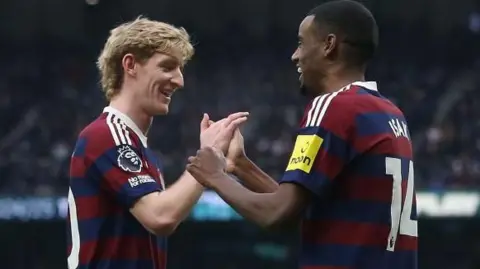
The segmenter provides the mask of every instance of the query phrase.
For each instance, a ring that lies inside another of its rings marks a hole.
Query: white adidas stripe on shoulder
[[[327,112],[327,110],[332,100],[341,92],[349,89],[351,87],[345,87],[338,91],[332,93],[326,94],[316,97],[312,103],[312,106],[309,111],[307,116],[307,120],[305,126],[306,127],[316,127],[321,125],[321,123]]]
[[[107,115],[106,122],[109,128],[111,134],[114,141],[117,146],[120,145],[120,141],[116,132],[115,129],[113,122],[113,119],[112,119],[114,115],[111,113],[107,113]]]
[[[108,126],[111,134],[114,141],[117,146],[124,144],[132,145],[132,144],[127,126],[121,121],[121,119],[112,113],[108,113],[106,120]]]
[[[126,140],[128,145],[132,145],[131,138],[130,140],[130,135],[127,127],[125,123],[119,119],[119,122],[123,131],[124,131]]]
[[[318,96],[313,100],[311,108],[309,110],[307,115],[306,126],[309,126],[310,122],[311,122],[312,116],[314,109],[316,106],[321,96]]]

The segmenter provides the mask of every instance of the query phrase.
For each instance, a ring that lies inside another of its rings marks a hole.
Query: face
[[[300,75],[301,93],[305,95],[310,94],[316,95],[323,92],[322,86],[322,81],[325,76],[326,64],[326,57],[329,53],[328,48],[323,40],[321,40],[318,29],[314,21],[314,16],[307,16],[302,22],[299,27],[298,39],[298,46],[293,55],[292,56],[292,61],[296,63],[298,71]]]
[[[131,71],[132,86],[135,90],[133,93],[133,97],[147,114],[154,116],[155,115],[164,115],[168,113],[171,99],[176,90],[184,86],[184,82],[182,70],[182,63],[180,55],[171,55],[160,53],[156,53],[144,63],[135,62]]]

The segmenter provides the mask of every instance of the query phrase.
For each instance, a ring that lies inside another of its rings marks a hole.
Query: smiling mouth
[[[297,66],[297,71],[299,75],[299,81],[303,83],[302,80],[303,82],[303,71],[300,66]]]
[[[168,98],[172,98],[171,97],[173,94],[173,92],[165,91],[161,91],[161,94]]]

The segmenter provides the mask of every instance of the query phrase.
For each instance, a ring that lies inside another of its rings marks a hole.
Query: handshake
[[[208,114],[204,114],[203,118],[200,124],[200,148],[197,152],[196,156],[192,156],[188,158],[188,163],[186,169],[199,183],[206,187],[210,187],[211,180],[218,178],[226,173],[233,173],[236,165],[239,161],[246,157],[244,147],[244,140],[239,130],[240,125],[246,122],[249,112],[236,112],[216,122],[210,120]]]

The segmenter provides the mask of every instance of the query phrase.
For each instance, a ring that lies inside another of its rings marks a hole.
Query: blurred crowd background
[[[195,42],[197,53],[185,70],[185,87],[174,94],[169,116],[157,118],[149,134],[149,144],[164,161],[167,181],[172,183],[183,170],[188,155],[194,153],[198,147],[199,123],[203,112],[209,113],[214,120],[240,110],[250,111],[250,121],[242,129],[246,142],[247,154],[272,176],[278,178],[284,169],[293,142],[295,129],[307,100],[299,94],[297,71],[289,59],[296,46],[297,27],[305,13],[320,1],[252,0],[227,3],[219,0],[191,1],[128,1],[92,0],[88,2],[51,0],[11,0],[0,2],[0,49],[0,186],[0,195],[4,197],[48,196],[65,196],[67,191],[69,158],[79,131],[101,113],[106,103],[100,90],[95,61],[110,28],[141,14],[187,27]],[[406,114],[413,140],[415,155],[415,183],[418,190],[437,193],[480,190],[480,4],[473,0],[373,1],[363,1],[373,12],[380,26],[380,48],[367,73],[367,79],[378,81],[380,92],[397,104]],[[196,257],[191,265],[177,252],[172,254],[171,268],[243,268],[294,268],[295,235],[266,235],[249,225],[241,222],[233,224],[185,224],[173,239],[172,253],[179,248]],[[456,269],[479,269],[480,246],[478,230],[478,219],[468,219],[430,220],[420,221],[420,255],[421,268]],[[30,223],[13,246],[29,251],[3,253],[8,262],[1,269],[63,268],[63,221],[51,223]],[[38,255],[35,241],[46,240],[60,251],[55,254]],[[5,234],[18,234],[17,223],[5,222],[0,230],[0,237],[9,240]],[[225,262],[214,262],[206,257],[222,253],[228,251]],[[36,232],[41,227],[55,234],[42,237]],[[231,234],[231,238],[212,240],[212,234],[223,235]],[[202,252],[195,245],[203,244]],[[202,239],[210,242],[207,248]]]
[[[426,32],[419,31],[401,31],[393,33],[384,33],[380,51],[369,69],[367,78],[379,82],[379,90],[402,108],[409,123],[415,149],[416,186],[421,189],[436,190],[478,187],[480,170],[480,94],[480,52],[476,35],[467,31],[456,33],[446,40],[431,40]],[[150,144],[161,157],[166,167],[167,179],[175,180],[185,165],[186,157],[198,148],[198,124],[203,112],[209,113],[215,120],[236,111],[245,110],[252,114],[244,130],[248,155],[273,175],[281,175],[291,149],[294,132],[307,101],[299,92],[298,74],[290,58],[295,42],[295,33],[290,33],[290,42],[272,40],[270,44],[241,46],[237,43],[218,44],[216,40],[201,40],[197,47],[197,55],[185,70],[186,87],[174,94],[170,115],[156,119],[149,135]],[[68,163],[76,137],[82,128],[100,114],[106,102],[100,91],[95,61],[97,51],[81,50],[61,50],[44,45],[41,49],[33,47],[29,50],[10,48],[0,69],[0,105],[1,113],[0,150],[5,153],[0,156],[0,193],[38,195],[64,194],[68,183]],[[231,36],[222,34],[223,41],[243,38],[237,33]],[[451,40],[455,40],[456,44],[447,44]],[[382,28],[389,29],[388,25],[382,24]]]

